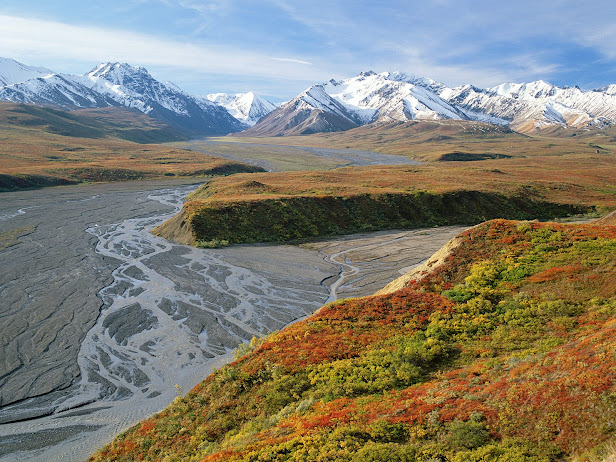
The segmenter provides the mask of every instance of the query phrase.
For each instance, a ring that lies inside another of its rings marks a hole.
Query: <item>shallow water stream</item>
[[[15,237],[10,246],[0,250],[0,335],[5,355],[0,362],[0,461],[81,461],[119,432],[165,407],[179,393],[184,393],[232,357],[233,348],[255,335],[267,334],[309,314],[326,302],[335,298],[370,294],[398,275],[403,268],[425,259],[461,228],[373,233],[324,241],[305,247],[261,245],[241,246],[209,250],[177,245],[151,234],[150,230],[178,211],[185,194],[196,187],[135,184],[52,189],[5,194],[0,205],[0,234]]]

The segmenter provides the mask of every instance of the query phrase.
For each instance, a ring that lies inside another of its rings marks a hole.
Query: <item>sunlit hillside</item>
[[[461,236],[444,261],[394,293],[358,299],[342,300],[326,306],[311,317],[265,339],[251,341],[248,354],[220,370],[161,413],[126,432],[94,456],[91,461],[166,460],[215,461],[386,461],[554,461],[577,455],[579,460],[600,455],[614,436],[616,425],[616,338],[616,227],[596,224],[576,225],[495,220],[470,229]]]

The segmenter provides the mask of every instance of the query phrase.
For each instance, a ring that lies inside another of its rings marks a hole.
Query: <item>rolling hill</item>
[[[616,421],[615,325],[616,321],[616,227],[598,224],[574,225],[496,220],[474,227],[454,240],[440,260],[390,293],[358,299],[341,300],[325,306],[308,318],[266,338],[256,339],[239,351],[238,360],[211,375],[188,394],[177,398],[168,408],[117,437],[89,460],[286,461],[330,460],[356,462],[381,461],[531,461],[592,460],[608,455]]]
[[[238,172],[263,171],[260,168],[204,154],[161,145],[160,142],[183,140],[185,136],[168,126],[133,109],[116,107],[67,111],[20,104],[0,102],[0,136],[2,143],[0,150],[0,191],[65,184],[72,184],[85,181],[117,181],[164,177],[227,174]]]

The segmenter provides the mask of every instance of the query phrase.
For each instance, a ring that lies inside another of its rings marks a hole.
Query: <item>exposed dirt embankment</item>
[[[413,268],[402,276],[392,281],[383,288],[375,293],[374,295],[383,295],[393,293],[403,288],[412,280],[420,280],[432,270],[437,268],[446,262],[448,257],[452,254],[452,251],[460,245],[465,239],[463,236],[459,235],[450,240],[427,260]]]
[[[306,239],[365,231],[402,228],[411,228],[460,224],[475,224],[492,218],[525,219],[562,217],[591,211],[591,207],[538,201],[525,197],[509,197],[501,194],[473,191],[455,191],[446,193],[366,194],[347,196],[301,196],[274,199],[226,201],[192,201],[185,204],[181,214],[153,231],[157,234],[177,242],[188,243],[218,241],[224,240],[230,243],[277,242]]]
[[[603,225],[616,225],[616,211],[614,211],[600,219],[595,222],[602,224]]]
[[[164,237],[174,242],[181,244],[194,245],[195,242],[195,238],[192,232],[190,221],[186,214],[186,207],[183,207],[179,213],[159,226],[154,228],[152,232],[156,235]]]

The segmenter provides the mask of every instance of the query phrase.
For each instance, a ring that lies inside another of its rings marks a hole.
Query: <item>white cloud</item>
[[[311,83],[349,77],[362,70],[399,70],[440,80],[449,85],[471,83],[481,86],[491,86],[505,81],[552,80],[575,67],[575,62],[560,61],[590,48],[608,61],[616,58],[616,22],[610,0],[596,0],[591,5],[572,0],[500,2],[485,0],[435,0],[419,1],[393,0],[387,4],[350,0],[297,2],[292,0],[269,0],[263,9],[247,8],[247,0],[131,0],[136,19],[140,8],[164,5],[168,28],[134,21],[145,33],[101,27],[78,26],[59,22],[0,15],[0,54],[34,65],[41,65],[67,72],[84,72],[101,61],[122,61],[147,67],[158,78],[176,81],[205,82],[253,82],[296,93]],[[164,33],[175,35],[165,39]]]
[[[275,61],[286,62],[302,64],[307,65],[312,65],[312,63],[310,62],[296,59],[288,58],[277,58],[271,57],[273,58],[268,58]]]
[[[51,66],[49,61],[60,60],[71,60],[87,63],[91,66],[102,61],[120,61],[138,65],[178,69],[203,73],[239,75],[249,75],[261,77],[304,81],[319,78],[324,73],[315,67],[307,69],[304,61],[292,59],[274,59],[242,49],[169,40],[150,35],[121,30],[116,30],[98,27],[75,26],[58,22],[0,15],[0,55],[25,60],[35,60],[26,64]]]
[[[339,71],[345,68],[391,70],[396,69],[430,77],[452,84],[471,83],[478,85],[493,85],[506,81],[526,81],[539,78],[550,79],[576,64],[560,61],[577,46],[587,47],[604,56],[608,60],[616,58],[616,20],[611,0],[596,0],[590,4],[572,0],[547,0],[540,2],[525,0],[514,2],[494,2],[490,0],[433,0],[421,2],[392,1],[377,8],[367,3],[347,0],[300,2],[289,0],[269,0],[295,22],[310,29],[325,42],[335,44],[334,50],[328,51],[338,64]]]

